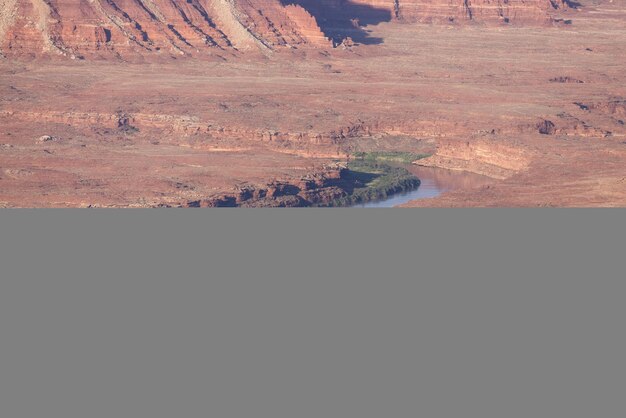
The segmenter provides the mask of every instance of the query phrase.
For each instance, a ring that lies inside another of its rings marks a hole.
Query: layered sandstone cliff
[[[36,56],[43,54],[57,54],[69,57],[98,56],[141,56],[146,54],[179,55],[218,54],[222,51],[264,50],[277,48],[306,46],[323,47],[331,46],[331,38],[336,44],[348,37],[354,38],[357,43],[365,41],[367,37],[358,38],[362,26],[395,20],[408,21],[443,22],[471,21],[509,23],[540,23],[550,20],[550,11],[564,6],[568,0],[0,0],[0,53],[5,55]]]
[[[399,0],[398,17],[402,19],[426,21],[473,21],[493,23],[542,23],[550,19],[550,11],[562,7],[564,3],[563,0],[451,0],[444,1],[413,0]]]
[[[0,0],[0,48],[6,54],[36,55],[46,51],[74,57],[94,54],[127,53],[196,54],[206,52],[258,48],[272,48],[277,46],[306,44],[329,45],[314,18],[299,6],[293,5],[286,7],[276,0]]]
[[[541,23],[550,19],[551,12],[568,6],[570,0],[293,0],[293,2],[301,5],[315,13],[320,20],[329,20],[347,14],[358,14],[358,18],[365,21],[375,19],[434,22],[468,21],[514,23]]]

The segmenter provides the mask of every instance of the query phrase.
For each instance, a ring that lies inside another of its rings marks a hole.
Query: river
[[[350,206],[360,208],[387,208],[397,206],[412,200],[436,197],[447,191],[480,187],[487,184],[493,183],[494,179],[486,176],[464,171],[458,171],[429,167],[422,167],[414,165],[402,165],[413,174],[420,179],[421,183],[419,187],[415,190],[407,192],[399,193],[389,196],[385,199],[358,204]]]

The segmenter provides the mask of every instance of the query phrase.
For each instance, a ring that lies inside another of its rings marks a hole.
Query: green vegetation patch
[[[429,157],[429,154],[421,154],[406,152],[382,151],[378,151],[374,152],[357,152],[353,154],[353,158],[357,161],[378,162],[392,162],[409,164],[417,160]]]
[[[363,159],[364,160],[354,160],[348,163],[347,169],[342,176],[342,180],[354,187],[346,196],[336,199],[329,203],[328,206],[351,206],[357,204],[375,200],[382,200],[393,194],[413,190],[420,186],[420,180],[409,172],[405,168]]]

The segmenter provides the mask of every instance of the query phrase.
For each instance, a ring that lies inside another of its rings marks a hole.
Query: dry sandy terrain
[[[0,58],[0,207],[133,206],[186,205],[238,195],[242,189],[272,188],[272,183],[297,184],[356,151],[392,150],[434,154],[419,164],[472,171],[493,177],[494,184],[447,193],[437,198],[412,202],[407,206],[626,206],[626,5],[615,0],[564,12],[571,25],[533,26],[434,25],[385,22],[363,28],[383,43],[329,49],[303,48],[198,59],[169,59],[133,63],[122,60],[18,59]]]

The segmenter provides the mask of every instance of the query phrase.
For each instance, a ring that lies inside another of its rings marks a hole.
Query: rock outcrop
[[[569,0],[215,0],[0,0],[0,51],[4,55],[24,56],[59,55],[74,58],[103,56],[138,57],[149,55],[195,55],[252,50],[267,50],[302,46],[323,47],[341,44],[347,38],[357,43],[377,43],[362,30],[362,26],[397,20],[409,22],[464,22],[475,21],[489,23],[542,23],[550,20],[550,11],[567,6]]]
[[[438,22],[473,21],[492,23],[541,23],[550,19],[550,11],[565,7],[569,4],[564,0],[349,0],[353,3],[370,6],[374,8],[387,10],[394,19],[409,21]]]
[[[184,55],[207,53],[217,53],[221,50],[245,50],[253,48],[265,49],[280,46],[294,46],[304,44],[322,46],[328,43],[313,17],[300,6],[294,5],[285,6],[276,0],[38,0],[0,0],[0,48],[5,54],[26,55],[38,55],[42,53],[55,53],[71,57],[95,55],[150,53]]]
[[[275,181],[261,186],[249,186],[239,187],[234,194],[220,195],[192,201],[181,202],[178,206],[187,207],[294,207],[327,206],[337,199],[347,196],[354,188],[354,180],[349,177],[347,169],[339,165],[330,165],[316,173],[312,173],[301,179],[288,182]]]
[[[416,22],[449,24],[476,23],[492,25],[542,25],[554,22],[556,12],[577,4],[571,0],[281,0],[285,4],[296,4],[302,6],[314,16],[326,36],[332,39],[335,45],[341,45],[347,37],[359,43],[372,44],[380,43],[382,40],[370,37],[362,28],[364,26],[392,21],[412,23]]]

